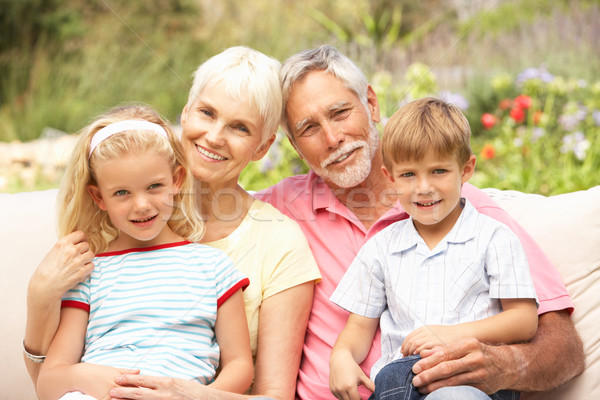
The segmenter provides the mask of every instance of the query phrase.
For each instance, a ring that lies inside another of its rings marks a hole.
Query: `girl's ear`
[[[186,176],[186,172],[185,168],[181,165],[178,165],[173,173],[173,184],[175,188],[175,190],[173,194],[174,195],[178,194],[184,182]]]
[[[476,161],[476,157],[475,155],[471,155],[469,159],[463,168],[463,171],[461,180],[463,184],[467,182],[472,176],[474,172],[475,168]]]
[[[266,142],[259,146],[252,157],[252,161],[257,161],[263,158],[266,154],[269,149],[274,142],[276,138],[276,134],[273,134]]]
[[[106,211],[106,206],[101,194],[99,187],[95,185],[88,185],[87,187],[87,191],[88,193],[96,204],[101,210]]]

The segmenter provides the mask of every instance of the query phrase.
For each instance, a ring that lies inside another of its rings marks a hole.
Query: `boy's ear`
[[[393,173],[390,171],[384,166],[381,167],[381,168],[384,175],[390,182],[394,183],[395,179],[394,181]]]
[[[181,165],[178,165],[173,173],[173,183],[176,190],[173,194],[174,195],[178,194],[184,182],[186,176],[186,172],[185,168]]]
[[[273,134],[267,141],[258,147],[258,148],[254,153],[252,157],[252,161],[257,161],[263,158],[266,154],[269,149],[274,142],[276,138],[276,134]]]
[[[471,155],[469,159],[463,168],[463,171],[461,180],[463,184],[467,182],[473,175],[475,169],[476,161],[476,157],[475,155]]]
[[[98,186],[91,184],[87,186],[87,191],[88,193],[96,204],[101,210],[106,211],[106,207],[99,188]]]

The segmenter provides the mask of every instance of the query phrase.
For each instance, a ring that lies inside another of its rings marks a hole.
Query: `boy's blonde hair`
[[[432,149],[437,156],[456,156],[459,165],[463,166],[473,154],[470,145],[471,130],[468,121],[459,108],[436,98],[426,97],[408,103],[395,112],[386,124],[382,138],[382,152],[384,166],[392,172],[392,163],[410,160],[419,160],[423,158],[428,149]]]
[[[118,229],[114,227],[109,218],[108,213],[98,208],[86,189],[89,184],[97,185],[94,173],[94,166],[100,161],[113,160],[131,151],[155,152],[166,157],[174,171],[179,164],[186,170],[182,186],[174,198],[174,209],[168,224],[175,233],[192,241],[199,241],[204,233],[205,225],[197,209],[193,189],[193,179],[186,165],[180,142],[175,136],[171,128],[155,110],[145,105],[125,105],[113,109],[101,115],[80,131],[80,138],[76,145],[61,184],[57,201],[59,238],[77,230],[84,231],[92,252],[97,253],[105,251],[109,243],[118,236]],[[154,132],[139,130],[132,130],[113,135],[102,141],[88,158],[91,139],[97,131],[113,123],[131,119],[145,120],[162,126],[168,134],[168,142]]]

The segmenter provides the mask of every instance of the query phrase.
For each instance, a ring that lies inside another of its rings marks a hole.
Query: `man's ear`
[[[269,149],[274,142],[276,138],[276,133],[270,137],[270,138],[265,141],[265,143],[261,144],[258,148],[254,153],[252,157],[252,161],[257,161],[263,158],[266,154]]]
[[[98,186],[91,184],[87,186],[87,191],[88,193],[96,204],[101,210],[106,211],[106,206],[99,188]]]
[[[383,164],[381,168],[383,173],[388,180],[393,183],[395,181],[393,175],[393,173],[387,169]]]
[[[380,122],[380,110],[377,96],[374,90],[371,85],[368,85],[367,90],[367,103],[371,116],[371,120],[376,123]]]
[[[174,195],[178,194],[184,182],[186,176],[186,172],[185,168],[181,165],[178,165],[173,173],[173,184],[175,188],[175,190],[173,194]]]
[[[461,180],[463,184],[467,182],[472,176],[474,172],[475,168],[476,161],[476,157],[475,155],[471,155],[470,157],[463,168],[462,176]]]

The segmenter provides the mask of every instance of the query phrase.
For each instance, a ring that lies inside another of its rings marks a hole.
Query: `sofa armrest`
[[[503,191],[495,189],[483,189],[504,209],[534,238],[556,267],[562,276],[575,307],[572,318],[576,328],[582,339],[586,358],[586,368],[583,374],[550,393],[538,393],[525,397],[529,399],[560,400],[591,398],[600,398],[600,330],[598,326],[600,319],[600,185],[590,189],[548,197],[514,191]]]

